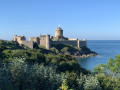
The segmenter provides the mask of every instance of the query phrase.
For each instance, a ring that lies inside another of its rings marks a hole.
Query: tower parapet
[[[20,44],[22,43],[20,42],[24,40],[25,41],[26,40],[25,36],[19,36],[15,35],[13,38],[13,41],[15,41],[19,43]]]

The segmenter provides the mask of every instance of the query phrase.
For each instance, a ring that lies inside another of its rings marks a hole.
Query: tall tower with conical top
[[[55,37],[58,38],[63,38],[63,31],[59,26],[55,31]]]

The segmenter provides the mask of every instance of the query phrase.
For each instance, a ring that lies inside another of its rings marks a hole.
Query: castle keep
[[[70,39],[63,36],[63,31],[59,26],[55,31],[55,36],[45,35],[40,35],[39,37],[35,37],[29,38],[29,41],[26,40],[25,36],[19,36],[15,35],[13,39],[13,41],[17,42],[19,45],[23,45],[32,49],[33,49],[34,44],[36,43],[37,45],[44,46],[47,48],[45,49],[50,49],[51,45],[64,44],[70,45],[78,47],[81,47],[86,46],[86,39],[84,39],[81,41],[80,41],[77,39]]]

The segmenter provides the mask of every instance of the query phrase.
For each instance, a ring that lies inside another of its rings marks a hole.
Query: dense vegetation
[[[102,64],[98,65],[95,69],[94,67],[94,72],[98,78],[99,82],[100,82],[102,87],[103,87],[104,90],[120,90],[120,54],[116,56],[115,55],[115,59],[110,58],[107,64]]]
[[[65,54],[69,55],[76,56],[89,55],[90,54],[94,56],[98,54],[92,51],[88,48],[85,46],[80,48],[72,46],[73,45],[59,44],[57,45],[52,45],[51,49],[50,50],[55,52],[59,54],[60,53],[61,54]]]
[[[76,50],[80,51],[82,50],[75,47],[63,45],[58,45],[51,48],[51,50],[47,50],[43,48],[33,49],[23,49],[25,48],[19,46],[15,43],[7,41],[0,41],[0,89],[3,90],[119,90],[120,88],[120,55],[116,56],[115,59],[110,59],[108,63],[105,65],[100,65],[94,69],[94,72],[90,72],[87,70],[83,68],[81,68],[77,61],[76,61],[74,57],[73,57],[68,54],[62,53],[60,52],[72,51],[76,51]],[[84,46],[83,51],[88,50]]]

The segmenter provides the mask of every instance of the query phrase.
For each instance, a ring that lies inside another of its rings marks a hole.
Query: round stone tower
[[[63,31],[59,26],[55,31],[55,37],[59,38],[63,38]]]

